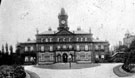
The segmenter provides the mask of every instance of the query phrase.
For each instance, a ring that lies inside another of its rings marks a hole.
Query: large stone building
[[[58,16],[59,24],[57,31],[54,31],[50,28],[46,31],[42,33],[37,33],[36,35],[36,39],[35,41],[29,40],[28,41],[23,43],[19,43],[20,48],[20,52],[25,62],[27,62],[31,61],[36,60],[36,63],[41,64],[47,64],[60,63],[67,62],[84,63],[93,63],[97,61],[102,61],[104,60],[106,55],[109,51],[109,45],[108,41],[102,41],[93,39],[92,35],[91,30],[89,32],[85,32],[80,29],[82,28],[79,28],[75,31],[69,31],[68,22],[68,15],[66,14],[64,9],[62,7],[61,11]]]

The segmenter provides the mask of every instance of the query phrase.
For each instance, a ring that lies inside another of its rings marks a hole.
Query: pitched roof
[[[105,40],[93,39],[93,42],[109,42]]]
[[[31,41],[22,42],[25,43],[36,43],[36,40],[29,40]]]
[[[45,31],[41,33],[38,34],[54,34],[58,32],[59,31]]]

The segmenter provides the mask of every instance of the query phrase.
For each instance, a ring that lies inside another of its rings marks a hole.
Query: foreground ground
[[[82,64],[76,65],[78,64],[72,64],[72,68],[70,70],[69,65],[70,64],[58,64],[52,65],[38,66],[40,67],[36,66],[25,66],[25,69],[30,71],[34,72],[39,75],[40,78],[119,78],[118,76],[114,74],[113,69],[115,66],[120,65],[122,64],[116,64],[112,63],[114,64],[96,64],[98,65],[94,64],[96,65],[92,64],[94,65],[86,64]],[[123,78],[135,78],[135,75],[131,75],[133,76],[125,77]]]

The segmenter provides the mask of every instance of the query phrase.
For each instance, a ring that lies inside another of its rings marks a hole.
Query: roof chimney
[[[52,31],[51,26],[50,28],[49,26],[48,31]]]
[[[81,28],[79,27],[78,26],[77,31],[81,31]]]

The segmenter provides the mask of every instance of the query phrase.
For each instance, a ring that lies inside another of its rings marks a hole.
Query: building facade
[[[20,52],[24,60],[24,62],[29,62],[34,60],[36,63],[41,64],[45,64],[62,63],[70,62],[79,63],[93,63],[97,60],[104,60],[106,55],[109,51],[109,45],[108,41],[106,41],[94,40],[92,36],[91,29],[89,32],[85,32],[80,29],[82,28],[79,28],[75,31],[70,31],[68,25],[68,16],[63,8],[62,7],[61,11],[58,16],[59,22],[59,26],[57,30],[58,31],[54,31],[50,28],[46,31],[42,33],[37,33],[36,35],[36,39],[35,41],[29,40],[28,41],[23,43],[19,43],[20,48]]]

